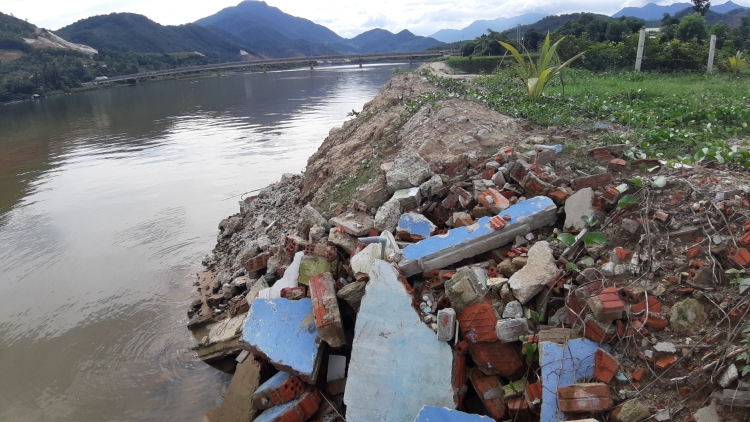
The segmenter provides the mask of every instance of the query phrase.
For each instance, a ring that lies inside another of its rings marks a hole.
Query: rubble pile
[[[218,253],[208,257],[201,287],[202,297],[190,311],[192,329],[201,341],[196,350],[207,361],[236,355],[246,383],[229,386],[253,395],[242,420],[276,421],[459,420],[586,420],[634,422],[644,420],[729,420],[750,406],[750,384],[735,359],[748,350],[742,341],[748,318],[747,280],[730,285],[728,273],[743,274],[750,261],[750,202],[744,189],[724,188],[733,176],[730,172],[707,168],[670,168],[655,160],[637,160],[622,165],[616,147],[576,153],[587,160],[605,160],[602,169],[575,169],[576,156],[560,159],[561,146],[540,145],[523,153],[504,146],[488,161],[471,163],[465,156],[439,169],[411,151],[382,166],[382,180],[391,196],[376,209],[358,201],[321,213],[311,206],[292,206],[301,179],[285,174],[282,181],[241,202],[241,213],[221,222]],[[215,409],[205,417],[222,421],[223,409]]]
[[[403,119],[406,101],[438,89],[413,74],[394,78],[360,115],[329,135],[302,176],[289,174],[239,203],[241,212],[220,222],[216,249],[202,261],[206,268],[197,281],[200,296],[187,311],[200,358],[234,375],[221,407],[207,412],[206,421],[508,421],[740,421],[750,405],[750,378],[745,374],[750,282],[750,178],[745,174],[709,164],[693,167],[648,159],[628,159],[625,144],[567,151],[559,144],[580,143],[580,134],[554,127],[536,132],[490,110],[456,98],[424,107]],[[338,204],[325,200],[354,167],[377,162],[379,171]]]

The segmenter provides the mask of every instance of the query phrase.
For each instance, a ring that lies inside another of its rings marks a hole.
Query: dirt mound
[[[515,119],[505,116],[477,103],[445,96],[420,73],[394,77],[374,100],[366,104],[357,117],[345,123],[341,128],[332,130],[317,152],[310,157],[301,187],[301,200],[325,209],[331,202],[345,201],[356,195],[356,188],[368,183],[368,192],[376,190],[376,184],[385,185],[380,179],[379,164],[392,162],[397,154],[416,152],[432,165],[434,172],[440,172],[443,167],[462,159],[477,162],[484,161],[497,151],[498,146],[513,146],[528,141],[539,141],[520,128]],[[340,183],[348,178],[357,179],[344,188]],[[371,206],[379,206],[382,202],[365,201]]]

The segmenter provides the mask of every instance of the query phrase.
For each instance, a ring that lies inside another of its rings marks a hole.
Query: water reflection
[[[0,108],[0,308],[0,421],[198,420],[204,411],[219,403],[227,377],[194,359],[191,337],[184,327],[186,306],[192,298],[192,281],[201,257],[214,246],[217,222],[237,209],[236,201],[226,199],[277,180],[283,172],[299,172],[331,127],[341,125],[350,109],[361,109],[390,77],[391,66],[367,68],[286,72],[163,82],[94,91]]]

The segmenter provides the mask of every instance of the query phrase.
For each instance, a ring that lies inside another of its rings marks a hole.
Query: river
[[[342,125],[351,109],[359,111],[390,79],[393,65],[244,74],[198,79],[172,80],[85,92],[0,107],[0,320],[0,421],[199,421],[206,410],[219,404],[230,377],[199,361],[190,349],[195,343],[185,325],[201,259],[214,248],[219,220],[238,211],[237,201],[243,193],[277,181],[284,172],[299,173],[332,127]]]

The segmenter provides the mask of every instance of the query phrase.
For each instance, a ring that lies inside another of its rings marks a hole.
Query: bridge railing
[[[175,74],[240,67],[246,67],[273,64],[300,63],[326,61],[369,60],[381,58],[405,58],[434,57],[457,54],[460,53],[456,50],[440,50],[438,51],[404,52],[405,53],[375,53],[369,54],[347,55],[311,56],[248,61],[232,62],[166,69],[119,76],[108,77],[107,79],[86,83],[83,85],[94,85],[120,81]]]

